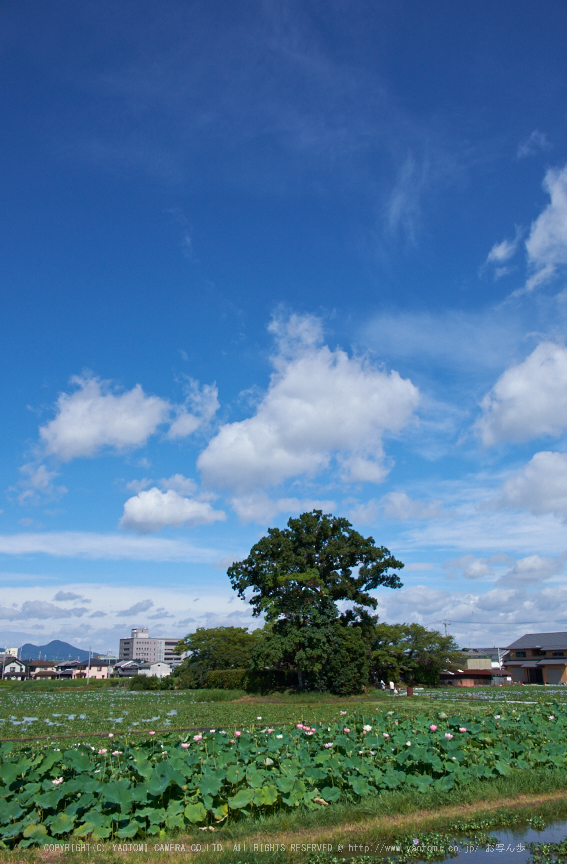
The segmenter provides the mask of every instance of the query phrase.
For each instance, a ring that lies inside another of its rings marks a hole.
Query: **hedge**
[[[251,692],[268,692],[274,690],[297,686],[297,673],[286,670],[259,670],[230,669],[226,670],[213,670],[208,672],[206,680],[206,688],[217,689],[239,689]]]

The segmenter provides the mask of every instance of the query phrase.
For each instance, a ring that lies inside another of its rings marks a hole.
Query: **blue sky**
[[[507,644],[527,630],[562,630],[567,624],[567,347],[567,58],[564,48],[566,4],[500,4],[295,2],[83,3],[5,0],[0,15],[2,206],[1,388],[0,644],[45,643],[59,637],[82,647],[113,649],[132,626],[148,625],[153,635],[183,635],[199,626],[254,625],[248,607],[232,595],[225,566],[247,552],[265,530],[313,506],[345,517],[406,563],[401,591],[377,591],[381,621],[415,621],[438,628],[444,619],[460,645]]]

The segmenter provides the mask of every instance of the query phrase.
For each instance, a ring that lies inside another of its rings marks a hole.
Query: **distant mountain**
[[[89,652],[75,647],[66,642],[58,640],[54,640],[46,645],[39,646],[29,643],[24,644],[20,650],[20,659],[25,660],[56,660],[61,661],[69,659],[75,659],[88,662]]]

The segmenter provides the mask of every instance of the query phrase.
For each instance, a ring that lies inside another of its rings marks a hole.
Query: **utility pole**
[[[91,646],[89,646],[89,656],[87,674],[87,685],[89,684],[90,678],[91,657]]]
[[[451,624],[451,622],[444,619],[441,623],[444,625],[445,637],[447,637],[447,626]]]

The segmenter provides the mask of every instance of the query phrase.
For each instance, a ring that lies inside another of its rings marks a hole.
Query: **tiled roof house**
[[[526,634],[508,646],[509,654],[503,664],[508,674],[512,676],[514,683],[537,684],[548,684],[552,685],[567,684],[567,631],[558,632]]]

